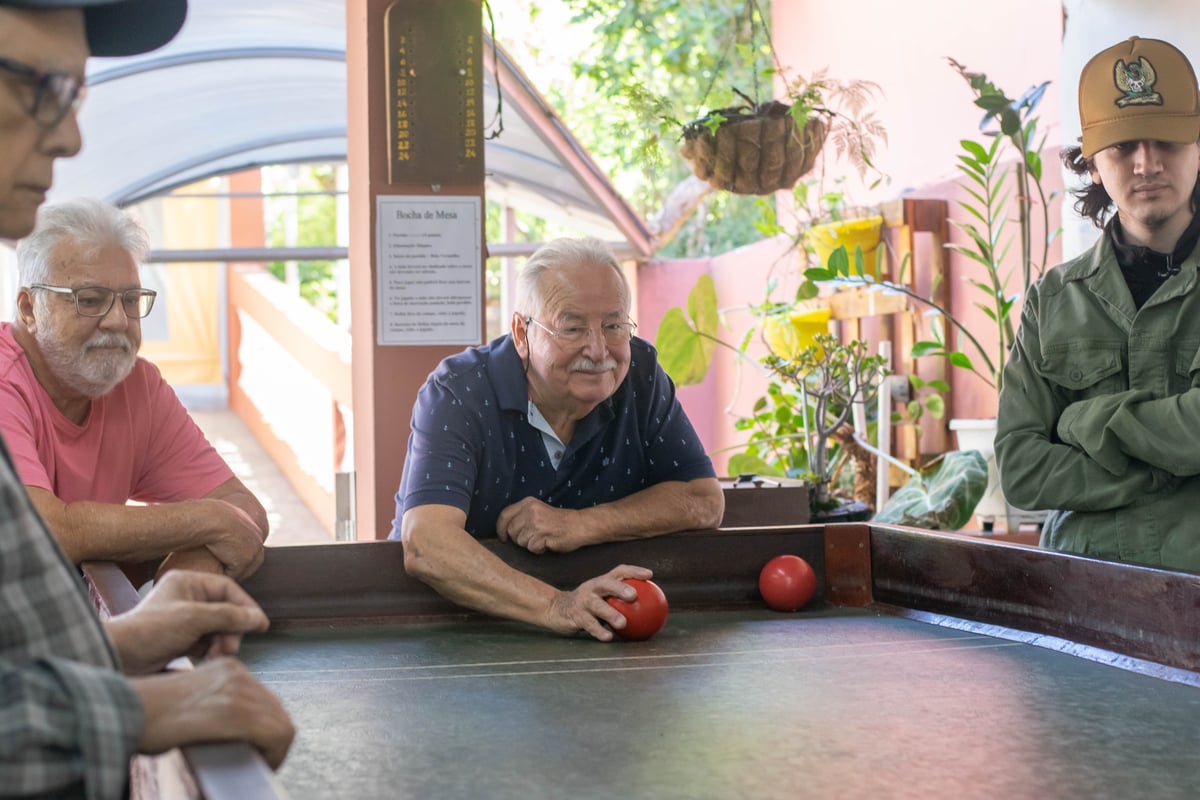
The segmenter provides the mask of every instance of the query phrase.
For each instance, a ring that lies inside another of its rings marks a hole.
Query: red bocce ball
[[[664,625],[668,614],[668,603],[665,595],[659,586],[651,581],[626,578],[623,582],[633,587],[639,596],[631,604],[616,597],[608,597],[606,601],[626,618],[626,626],[621,629],[613,629],[614,634],[623,639],[637,641],[649,639],[657,633]]]
[[[768,607],[778,611],[794,611],[809,603],[816,591],[816,576],[811,566],[803,559],[794,555],[781,555],[772,559],[763,567],[759,577],[759,590]]]

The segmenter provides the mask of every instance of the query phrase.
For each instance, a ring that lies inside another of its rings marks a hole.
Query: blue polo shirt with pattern
[[[513,503],[531,495],[554,507],[580,509],[614,501],[661,482],[716,477],[713,465],[677,399],[674,384],[658,364],[656,351],[648,342],[633,337],[629,372],[616,392],[580,421],[556,469],[548,453],[543,434],[528,421],[528,388],[523,364],[509,335],[443,360],[420,390],[414,407],[406,461],[397,498],[397,510],[390,538],[398,539],[404,509],[432,503],[461,508],[467,515],[465,529],[476,538],[495,537],[498,514]]]

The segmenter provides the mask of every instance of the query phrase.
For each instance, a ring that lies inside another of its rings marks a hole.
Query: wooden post
[[[380,344],[381,315],[386,325],[391,305],[407,300],[406,289],[393,287],[381,298],[379,290],[382,254],[377,252],[377,205],[380,198],[477,198],[482,209],[484,189],[482,132],[482,33],[480,0],[350,0],[346,3],[348,120],[347,155],[350,177],[350,237],[354,436],[357,536],[360,541],[387,537],[390,530],[406,451],[412,407],[421,384],[442,359],[463,349],[463,344],[415,343]],[[483,331],[483,262],[478,259],[479,331]],[[480,211],[479,236],[482,242],[484,222]]]

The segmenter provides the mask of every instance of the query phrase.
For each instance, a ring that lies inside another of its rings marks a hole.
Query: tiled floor
[[[256,495],[267,511],[270,527],[267,545],[282,545],[333,542],[333,537],[295,492],[287,479],[258,443],[244,423],[231,411],[193,411],[191,415],[237,476]]]

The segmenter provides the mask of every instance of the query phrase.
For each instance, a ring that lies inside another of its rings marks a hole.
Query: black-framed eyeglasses
[[[556,329],[552,329],[539,322],[530,315],[526,320],[526,324],[533,323],[567,346],[574,346],[582,344],[587,341],[594,328],[584,325],[569,325]],[[628,320],[619,322],[605,322],[599,328],[605,341],[610,345],[617,345],[628,342],[637,326],[635,322]]]
[[[153,290],[140,288],[118,291],[104,287],[93,286],[76,288],[62,287],[36,283],[30,285],[29,289],[40,289],[63,295],[71,295],[78,314],[85,317],[105,317],[114,305],[116,297],[120,296],[123,310],[128,318],[144,318],[151,312],[157,293]]]
[[[55,127],[71,110],[77,110],[84,98],[86,91],[83,81],[69,73],[53,71],[42,71],[32,66],[0,56],[0,68],[18,76],[33,86],[35,90],[32,105],[27,111],[39,125],[47,129]]]

